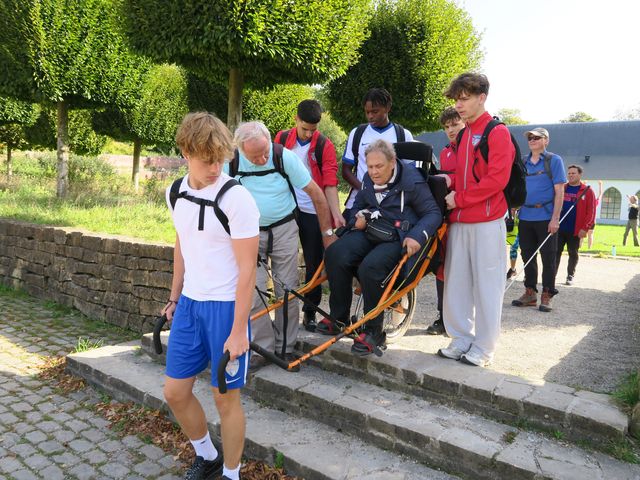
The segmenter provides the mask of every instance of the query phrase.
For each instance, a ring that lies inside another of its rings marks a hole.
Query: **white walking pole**
[[[541,243],[529,259],[523,266],[521,270],[516,272],[513,276],[511,281],[505,289],[505,294],[513,284],[519,275],[523,272],[526,267],[536,256],[539,251],[542,247],[553,234],[549,233],[545,239]],[[562,222],[576,205],[577,203],[584,195],[591,186],[587,186],[587,187],[584,191],[580,196],[572,205],[567,211],[564,216],[560,219],[559,224]]]

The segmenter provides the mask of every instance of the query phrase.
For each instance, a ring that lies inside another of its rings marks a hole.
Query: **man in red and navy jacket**
[[[592,189],[581,181],[583,170],[580,165],[570,165],[567,169],[568,182],[564,186],[564,193],[562,209],[560,215],[561,221],[558,232],[558,242],[556,262],[556,276],[558,271],[563,250],[566,244],[569,257],[567,272],[566,284],[572,286],[579,257],[580,239],[584,238],[589,230],[593,227],[595,219],[596,198]]]
[[[453,80],[445,95],[455,101],[455,108],[466,125],[457,148],[455,174],[445,176],[451,190],[445,200],[450,211],[445,272],[443,312],[446,329],[452,340],[449,346],[438,351],[439,356],[459,360],[469,365],[484,366],[492,361],[499,335],[505,284],[506,256],[505,252],[506,228],[504,217],[507,211],[507,205],[503,190],[508,182],[515,153],[508,129],[502,124],[495,126],[488,135],[488,158],[484,159],[477,147],[492,117],[485,111],[484,105],[489,91],[489,82],[483,74],[465,73]]]
[[[324,192],[331,212],[334,227],[344,226],[345,222],[340,210],[337,189],[337,162],[335,148],[331,140],[320,133],[317,129],[321,119],[322,109],[318,101],[309,99],[303,101],[298,105],[294,129],[279,131],[273,140],[297,154],[309,171],[313,179]],[[306,282],[310,280],[322,261],[324,254],[322,237],[335,235],[332,229],[321,232],[313,202],[304,191],[295,188],[296,200],[299,209],[297,219],[306,270]],[[315,331],[316,321],[313,307],[305,303],[302,308],[304,313],[303,324],[308,331]],[[316,306],[321,302],[322,288],[318,286],[304,296]]]

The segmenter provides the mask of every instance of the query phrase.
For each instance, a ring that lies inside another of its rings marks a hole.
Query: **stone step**
[[[277,457],[284,456],[284,467],[288,473],[309,480],[454,480],[458,477],[435,470],[402,455],[382,449],[309,418],[299,417],[267,407],[243,394],[243,405],[247,418],[245,456],[274,464]],[[120,401],[134,401],[152,408],[167,411],[162,392],[164,370],[162,366],[142,353],[137,342],[105,347],[67,356],[68,370],[84,378],[90,383],[104,390]],[[210,430],[219,437],[219,423],[208,381],[199,378],[193,389],[207,413]]]
[[[480,414],[506,423],[526,425],[553,432],[561,432],[565,439],[575,441],[589,440],[595,443],[624,440],[628,430],[628,416],[614,403],[609,395],[577,390],[564,385],[531,381],[518,377],[466,365],[431,354],[413,350],[404,350],[396,345],[391,345],[382,357],[370,356],[364,358],[355,356],[350,353],[351,340],[344,339],[335,344],[321,355],[313,358],[306,363],[335,373],[409,395],[454,406],[472,413]],[[301,330],[298,339],[299,350],[307,352],[329,338]],[[142,337],[143,348],[154,358],[163,362],[163,355],[157,356],[153,351],[151,333]],[[169,332],[163,332],[161,336],[165,352]],[[304,367],[300,375],[304,375]]]
[[[517,429],[479,415],[466,413],[458,409],[438,404],[400,392],[390,390],[309,366],[300,373],[291,373],[272,365],[259,370],[253,377],[246,391],[255,399],[281,410],[321,422],[387,450],[410,456],[418,461],[454,474],[472,478],[489,480],[498,478],[519,479],[631,479],[640,477],[640,466],[626,464],[601,453],[586,451],[576,446],[555,440],[541,434]]]
[[[433,353],[404,349],[392,343],[382,357],[370,356],[363,358],[350,354],[351,340],[343,339],[322,354],[311,359],[310,363],[323,369],[393,390],[448,404],[507,423],[528,425],[542,430],[562,432],[564,438],[574,441],[589,440],[595,442],[622,441],[628,433],[629,418],[609,395],[596,393],[550,382],[536,381],[493,371],[489,368],[474,367],[440,357]],[[327,337],[301,330],[298,340],[298,350],[307,352],[326,341]]]

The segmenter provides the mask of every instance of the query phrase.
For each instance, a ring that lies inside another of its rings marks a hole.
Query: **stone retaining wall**
[[[23,290],[34,296],[74,307],[89,317],[140,332],[148,332],[152,330],[155,319],[169,297],[173,259],[173,247],[114,236],[106,236],[63,228],[42,226],[0,218],[0,283]]]

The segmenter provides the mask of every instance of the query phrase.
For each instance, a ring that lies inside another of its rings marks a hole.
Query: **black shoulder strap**
[[[286,181],[291,194],[296,205],[296,211],[298,207],[297,197],[296,197],[294,188],[284,167],[283,160],[283,152],[284,148],[281,144],[273,143],[273,159],[274,167],[275,171],[281,175]]]
[[[489,152],[488,137],[491,132],[496,126],[505,124],[494,118],[487,124],[479,141],[475,148],[479,150],[485,161],[488,163],[488,156]]]
[[[317,139],[314,152],[316,162],[319,170],[322,175],[322,162],[323,152],[325,147],[326,141],[326,137],[320,133]]]
[[[552,180],[552,173],[550,164],[551,160],[553,154],[550,152],[545,152],[544,157],[544,169],[546,173],[550,180]]]
[[[215,214],[218,219],[229,236],[230,234],[230,230],[228,217],[226,215],[219,206],[219,202],[223,195],[230,189],[235,186],[240,184],[239,182],[232,178],[225,183],[217,194],[213,202],[212,206]]]
[[[399,124],[395,123],[393,123],[396,135],[396,142],[405,142],[406,140],[405,131],[403,126]]]
[[[170,189],[170,193],[169,197],[171,208],[173,211],[175,209],[175,205],[178,198],[180,198],[179,194],[179,190],[184,177],[180,177],[173,182]]]
[[[358,174],[357,173],[357,166],[358,162],[359,148],[364,132],[369,124],[361,124],[355,130],[352,142],[352,153],[354,161],[354,173]]]
[[[239,151],[237,147],[235,150],[234,148],[234,155],[230,163],[229,164],[229,176],[234,177],[237,175],[239,167]]]
[[[241,184],[234,179],[230,179],[223,185],[213,201],[189,195],[184,191],[179,193],[179,188],[182,182],[182,178],[175,181],[172,185],[170,192],[170,202],[173,209],[178,199],[182,198],[200,206],[198,226],[198,230],[202,231],[204,227],[204,221],[205,207],[210,206],[214,209],[214,213],[227,233],[230,234],[230,229],[227,217],[219,206],[218,203],[224,193],[233,187]]]
[[[289,135],[290,130],[283,130],[281,134],[277,143],[281,144],[281,145],[285,146]]]

